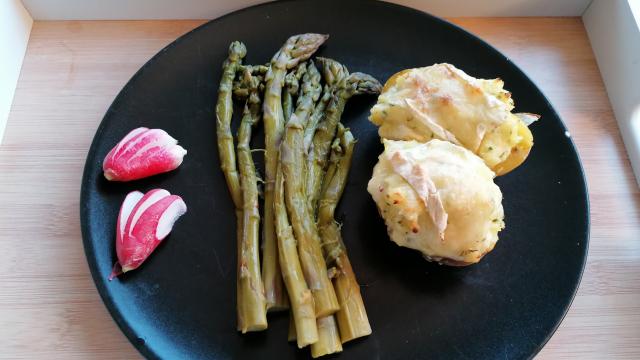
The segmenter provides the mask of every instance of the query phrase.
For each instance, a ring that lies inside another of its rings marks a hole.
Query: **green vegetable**
[[[319,84],[320,75],[314,65],[310,62],[303,80],[303,86],[296,110],[287,124],[285,130],[285,134],[280,149],[280,161],[285,181],[285,199],[295,237],[298,243],[298,251],[306,281],[313,294],[315,304],[316,316],[323,317],[335,313],[338,309],[338,304],[332,284],[327,275],[327,268],[323,258],[320,240],[314,218],[306,201],[305,186],[306,173],[304,147],[303,140],[305,119],[309,116],[314,103],[313,98],[319,96],[320,90]]]
[[[285,301],[284,293],[278,291],[281,286],[281,272],[279,268],[277,244],[274,222],[274,185],[279,154],[278,150],[284,127],[284,117],[281,98],[284,80],[288,70],[293,68],[310,57],[326,40],[329,36],[318,34],[302,34],[290,37],[273,57],[270,63],[269,68],[265,76],[265,89],[263,107],[263,121],[265,129],[265,191],[263,241],[263,256],[262,273],[267,299],[267,308],[279,308]]]
[[[342,240],[339,226],[334,219],[335,210],[344,190],[352,160],[355,141],[351,132],[339,125],[338,135],[332,146],[331,156],[324,187],[318,210],[318,227],[327,264],[336,267],[336,275],[333,279],[333,283],[340,306],[340,310],[335,315],[340,333],[342,343],[371,334],[371,329],[361,295],[359,286],[347,255],[346,248]]]
[[[275,227],[277,232],[278,250],[283,279],[288,293],[291,307],[292,320],[289,338],[291,340],[295,339],[299,348],[312,344],[318,341],[313,295],[306,283],[300,263],[295,239],[293,235],[286,209],[284,194],[284,180],[280,165],[277,169],[274,199]],[[292,336],[292,326],[295,330],[295,336]]]
[[[337,84],[325,113],[325,120],[320,124],[315,132],[312,143],[312,163],[309,168],[309,176],[307,184],[307,196],[312,207],[312,209],[316,209],[321,190],[323,175],[325,169],[333,139],[336,133],[337,126],[339,122],[347,101],[354,95],[363,94],[375,94],[381,91],[382,85],[374,78],[369,75],[361,73],[352,73]],[[323,58],[318,60],[326,61]]]
[[[259,230],[260,216],[259,212],[257,179],[255,167],[251,154],[250,144],[252,129],[260,120],[260,113],[261,103],[258,91],[261,80],[257,77],[252,77],[248,69],[243,76],[248,84],[249,96],[246,101],[238,135],[237,155],[243,203],[242,214],[242,227],[238,258],[237,295],[238,325],[241,332],[262,330],[267,328],[266,310],[266,302],[260,268],[259,247]]]
[[[230,126],[233,113],[232,92],[232,87],[236,72],[246,54],[246,46],[242,43],[236,41],[230,44],[228,57],[223,64],[223,73],[220,82],[216,107],[216,128],[218,148],[221,166],[234,204],[237,210],[242,208],[242,197],[236,163],[233,139]]]

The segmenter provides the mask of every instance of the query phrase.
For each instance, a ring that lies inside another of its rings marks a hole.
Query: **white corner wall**
[[[0,143],[1,143],[9,114],[14,94],[28,42],[33,20],[22,4],[20,0],[0,0]]]
[[[640,26],[640,0],[593,0],[582,18],[589,37],[617,122],[639,185],[640,183]]]
[[[35,20],[92,20],[115,19],[131,20],[144,19],[212,19],[238,9],[265,2],[264,0],[107,0],[24,0],[25,5]],[[439,16],[581,16],[591,0],[431,0],[386,0],[431,13]]]

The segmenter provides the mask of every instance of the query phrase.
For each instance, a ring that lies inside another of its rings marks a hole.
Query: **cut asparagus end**
[[[340,336],[334,316],[329,316],[317,319],[318,335],[318,342],[311,344],[311,353],[313,358],[317,358],[326,355],[340,352],[343,350]]]
[[[340,269],[338,276],[334,280],[334,285],[341,308],[336,314],[342,343],[350,341],[357,338],[370,335],[372,331],[367,315],[358,283],[346,253],[344,251],[339,257],[337,262]]]

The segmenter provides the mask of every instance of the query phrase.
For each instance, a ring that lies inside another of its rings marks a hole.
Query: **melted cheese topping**
[[[530,141],[530,132],[524,139],[522,132],[523,123],[518,114],[511,114],[514,106],[510,93],[504,89],[502,79],[485,80],[472,77],[452,65],[444,63],[422,68],[410,69],[391,79],[371,111],[370,120],[379,127],[379,135],[383,138],[395,140],[413,140],[424,142],[434,139],[445,140],[465,147],[482,158],[488,166],[494,170],[509,157],[514,149],[522,148],[522,141]]]
[[[427,259],[438,261],[446,259],[469,263],[478,262],[484,254],[492,250],[498,239],[498,232],[504,228],[501,190],[493,182],[494,174],[481,159],[466,149],[446,141],[434,140],[424,143],[413,141],[398,141],[384,140],[385,150],[381,155],[367,187],[385,221],[391,240],[400,245],[421,251]]]

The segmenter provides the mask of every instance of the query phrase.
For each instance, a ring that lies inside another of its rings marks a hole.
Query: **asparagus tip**
[[[230,44],[229,49],[229,59],[232,60],[236,60],[244,58],[246,55],[247,51],[246,47],[242,42],[238,41],[235,41]]]

